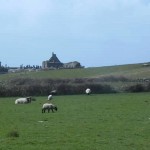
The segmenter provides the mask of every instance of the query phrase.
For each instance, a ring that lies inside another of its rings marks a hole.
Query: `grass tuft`
[[[10,131],[7,135],[7,137],[15,138],[19,137],[19,132],[17,130],[14,130]]]

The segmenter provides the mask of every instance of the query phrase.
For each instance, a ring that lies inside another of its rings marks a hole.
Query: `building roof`
[[[56,54],[52,53],[52,57],[49,59],[49,63],[61,63],[59,59],[57,58]]]

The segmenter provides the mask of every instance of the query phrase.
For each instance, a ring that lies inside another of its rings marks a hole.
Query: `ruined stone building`
[[[49,60],[43,61],[42,64],[42,68],[45,69],[57,69],[62,68],[67,69],[82,68],[83,68],[80,63],[76,61],[67,63],[63,63],[57,58],[56,54],[52,53],[52,55]]]
[[[53,68],[51,69],[56,68],[61,68],[63,66],[63,62],[62,64],[58,58],[57,58],[56,54],[52,53],[52,56],[49,60],[45,61],[42,62],[42,68]]]

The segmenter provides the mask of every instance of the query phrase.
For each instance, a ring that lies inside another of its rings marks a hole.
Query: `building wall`
[[[49,60],[45,61],[42,62],[42,68],[45,69],[49,68],[53,69],[57,68],[55,69],[62,68],[68,69],[71,68],[81,68],[82,67],[79,62],[76,61],[67,63],[61,63],[59,59],[57,58],[56,54],[52,53],[52,56]]]

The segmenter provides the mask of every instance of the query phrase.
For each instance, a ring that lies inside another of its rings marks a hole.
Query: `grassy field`
[[[0,77],[0,81],[8,80],[9,79],[21,77],[38,78],[42,79],[45,78],[59,79],[79,78],[95,78],[106,76],[124,76],[128,78],[134,79],[141,78],[149,78],[150,70],[148,65],[148,67],[144,67],[143,64],[130,64],[126,65],[110,66],[101,67],[97,67],[80,69],[69,69],[51,70],[46,71],[30,72],[13,73],[5,74],[1,74]]]
[[[84,95],[60,96],[55,96],[53,102],[58,107],[58,111],[54,113],[49,113],[41,114],[41,107],[43,103],[47,102],[47,97],[36,97],[36,101],[34,101],[30,104],[22,105],[14,105],[15,98],[12,97],[8,98],[0,98],[0,114],[1,118],[0,127],[0,150],[18,150],[16,149],[25,150],[87,150],[149,150],[150,146],[150,141],[149,143],[150,135],[150,93],[141,93],[137,94],[112,94],[92,95],[88,96]]]

